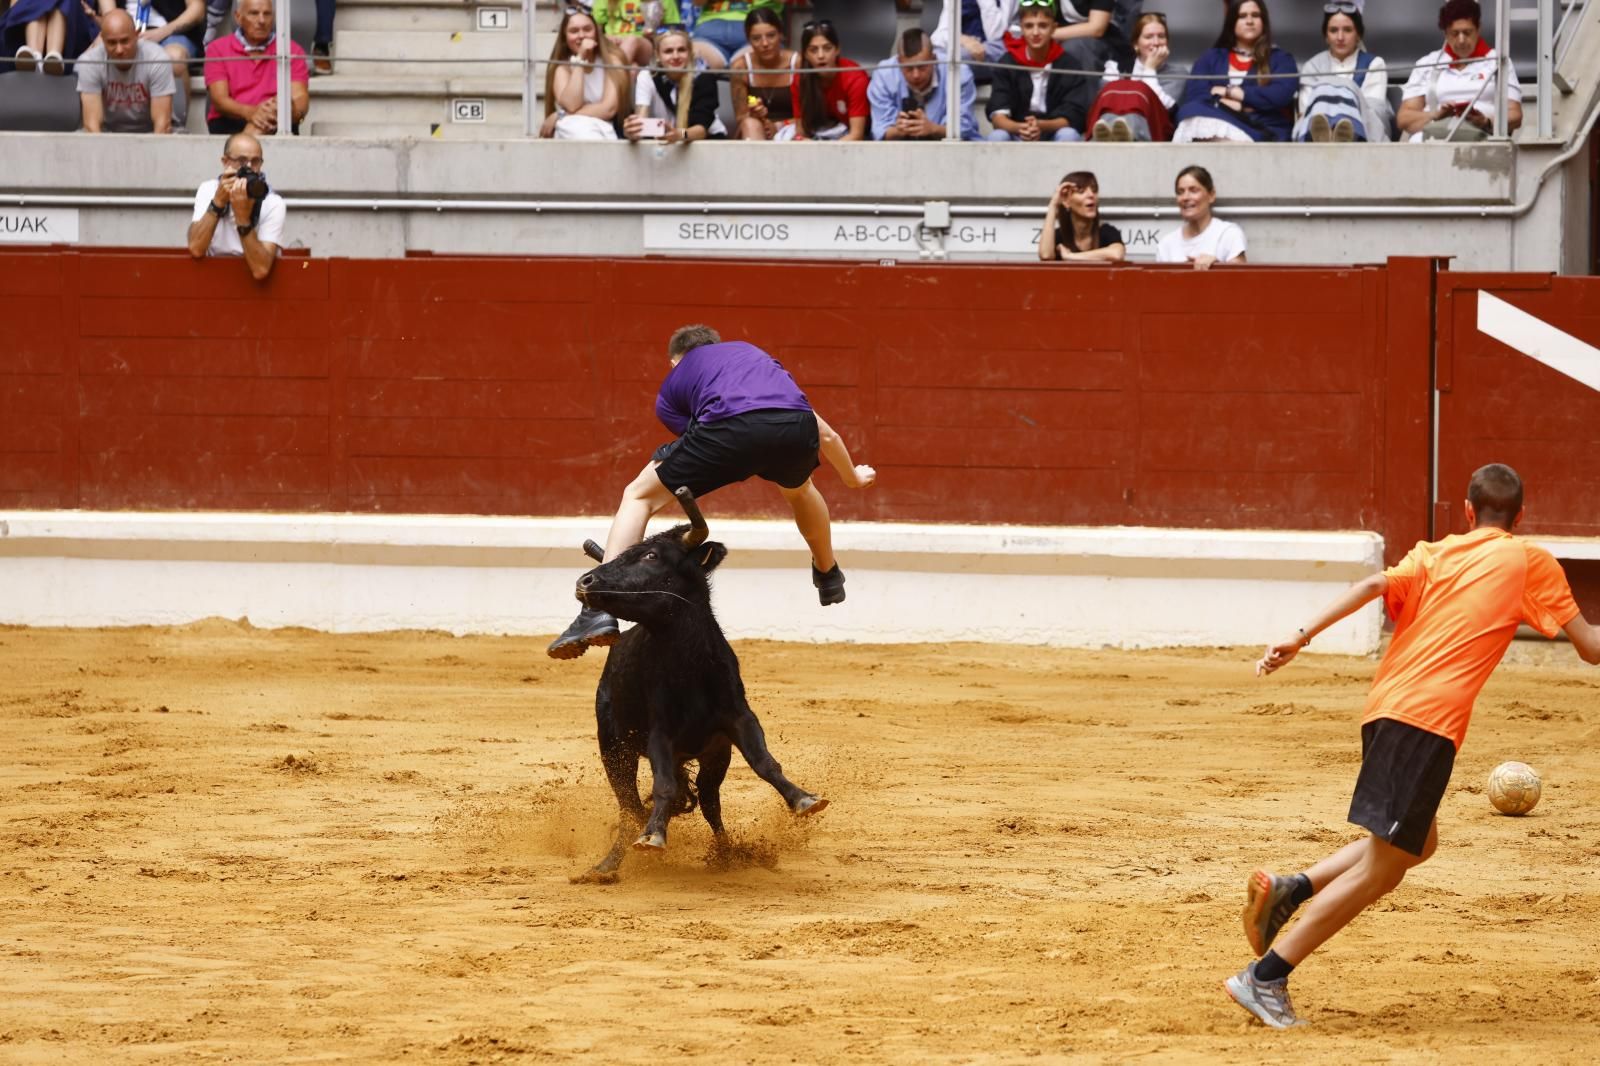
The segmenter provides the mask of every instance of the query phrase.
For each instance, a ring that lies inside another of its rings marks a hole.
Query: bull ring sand
[[[1374,660],[1308,656],[1269,680],[1251,676],[1252,649],[1129,653],[984,646],[830,646],[737,642],[751,699],[786,772],[833,803],[822,817],[799,824],[737,758],[723,794],[746,861],[733,869],[707,866],[709,834],[698,814],[674,820],[665,857],[630,856],[616,886],[568,883],[606,850],[616,815],[595,751],[592,698],[603,655],[556,664],[538,640],[415,633],[344,637],[212,621],[166,630],[0,630],[4,861],[0,863],[0,1062],[509,1062],[992,1063],[1026,1061],[1487,1061],[1592,1062],[1600,1025],[1600,676],[1564,646],[1517,647],[1486,689],[1442,810],[1440,854],[1295,973],[1294,995],[1309,1028],[1265,1031],[1227,999],[1220,982],[1247,958],[1237,913],[1252,864],[1308,862],[1355,833],[1342,819],[1359,757],[1357,721]],[[1524,819],[1494,815],[1482,791],[1490,767],[1515,757],[1543,772],[1544,800]]]

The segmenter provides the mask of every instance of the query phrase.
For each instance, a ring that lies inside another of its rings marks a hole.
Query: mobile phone
[[[640,121],[640,137],[645,138],[659,138],[664,137],[667,131],[666,119],[651,117],[643,117]]]

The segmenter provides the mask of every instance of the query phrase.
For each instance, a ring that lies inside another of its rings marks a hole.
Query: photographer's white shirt
[[[1212,256],[1217,262],[1228,262],[1246,252],[1246,242],[1244,232],[1238,225],[1213,217],[1206,229],[1192,240],[1185,238],[1182,225],[1161,238],[1157,247],[1157,263],[1179,263],[1188,262],[1203,254]]]
[[[286,208],[283,198],[275,192],[269,191],[262,205],[255,232],[258,240],[282,248],[281,236],[286,214]],[[227,215],[219,218],[207,255],[212,256],[242,256],[244,252],[230,203]],[[219,183],[216,178],[203,182],[197,191],[191,222],[200,221],[210,209]]]

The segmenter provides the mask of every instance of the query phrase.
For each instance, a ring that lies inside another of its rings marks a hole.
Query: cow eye
[[[648,560],[654,560],[657,558],[657,554],[654,550],[646,552],[643,559]]]

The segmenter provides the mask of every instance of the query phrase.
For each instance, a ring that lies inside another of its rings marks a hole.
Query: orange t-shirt
[[[1504,654],[1522,621],[1551,638],[1580,613],[1559,563],[1548,552],[1495,527],[1481,527],[1469,533],[1418,544],[1400,563],[1386,571],[1385,605],[1396,629],[1373,683],[1362,723],[1390,717],[1451,740],[1459,751],[1477,695]]]

